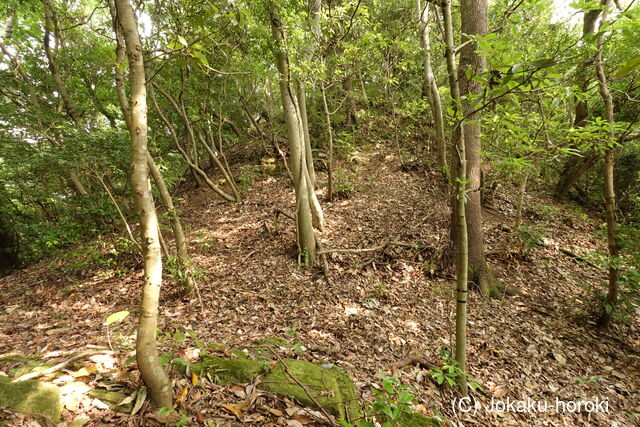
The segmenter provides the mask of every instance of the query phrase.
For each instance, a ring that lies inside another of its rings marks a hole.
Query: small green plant
[[[385,298],[389,296],[389,294],[386,287],[383,283],[377,282],[373,284],[373,291],[376,296],[383,298]]]
[[[179,418],[175,423],[175,427],[180,427],[188,425],[190,422],[189,418],[186,413],[178,409],[162,407],[158,410],[159,415],[169,418]]]
[[[406,414],[414,412],[410,405],[414,398],[415,389],[412,386],[402,385],[398,377],[382,377],[381,388],[372,387],[371,390],[376,396],[375,401],[368,405],[367,412],[371,421],[358,421],[353,425],[341,419],[340,422],[343,427],[373,427],[377,425],[384,427],[402,426],[401,418]]]
[[[577,384],[594,384],[598,382],[601,378],[600,376],[590,376],[586,377],[576,376],[575,379]]]
[[[439,367],[432,368],[428,373],[438,385],[443,385],[451,387],[457,387],[459,384],[459,378],[466,374],[468,386],[475,390],[481,389],[481,385],[471,378],[469,374],[462,371],[459,367],[458,361],[454,359],[449,351],[445,349],[441,349],[439,353],[441,359],[442,365]]]
[[[334,186],[333,193],[335,197],[342,198],[346,198],[355,192],[355,174],[344,169],[337,169],[334,174]]]
[[[551,219],[556,216],[560,214],[561,211],[559,207],[543,205],[539,209],[539,214],[541,219]]]
[[[547,230],[543,227],[539,226],[535,226],[521,225],[515,232],[515,239],[523,248],[530,249],[541,245],[544,239],[547,235]]]

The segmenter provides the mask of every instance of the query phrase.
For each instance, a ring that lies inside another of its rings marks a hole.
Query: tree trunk
[[[461,31],[463,35],[461,43],[469,42],[461,49],[458,76],[461,95],[464,100],[461,107],[465,120],[462,127],[466,148],[467,169],[466,174],[469,186],[467,195],[466,214],[468,228],[470,280],[478,286],[482,295],[486,297],[498,295],[495,278],[485,259],[480,190],[481,176],[481,128],[479,112],[473,112],[476,107],[476,102],[471,99],[482,94],[482,84],[473,80],[473,77],[482,74],[485,70],[485,58],[478,53],[476,44],[471,42],[468,36],[481,37],[487,33],[488,19],[488,0],[461,0]],[[467,78],[468,70],[471,70],[471,78]]]
[[[178,265],[184,279],[182,283],[185,289],[185,294],[192,292],[195,286],[195,283],[192,271],[192,263],[188,253],[188,246],[186,237],[177,211],[165,182],[152,156],[147,151],[147,165],[156,185],[162,201],[168,212],[171,219],[172,228],[175,240]]]
[[[188,245],[179,216],[173,204],[172,198],[162,175],[150,153],[147,150],[147,166],[155,182],[163,204],[168,210],[171,217],[172,228],[176,244],[176,252],[179,266],[182,270],[185,279],[184,284],[186,293],[191,292],[195,286],[195,281],[191,269],[191,260],[188,254]],[[127,128],[131,130],[131,110],[128,104],[124,83],[124,77],[120,68],[116,65],[115,70],[115,75],[117,95]],[[113,21],[113,27],[116,38],[116,59],[119,64],[125,60],[125,43],[121,28],[117,18],[117,13],[114,0],[109,0],[109,5]],[[162,236],[158,226],[160,243],[163,244]],[[166,244],[162,250],[167,253]]]
[[[158,221],[148,178],[146,81],[141,41],[139,37],[135,15],[129,0],[115,0],[117,17],[123,32],[130,71],[129,77],[130,87],[130,122],[129,131],[131,139],[132,159],[131,185],[139,217],[144,254],[144,282],[140,310],[136,343],[136,357],[141,376],[150,393],[152,403],[159,407],[172,408],[172,391],[171,384],[158,358],[156,338],[160,290],[162,282],[162,262],[158,231]]]
[[[573,156],[568,159],[562,169],[559,180],[556,186],[555,196],[560,199],[566,198],[569,192],[575,185],[583,174],[592,167],[599,155],[590,153],[584,157]],[[574,106],[572,127],[585,127],[589,114],[587,101],[579,98]],[[595,32],[596,24],[601,12],[601,8],[584,12],[582,38],[584,39]],[[582,92],[587,92],[591,78],[588,72],[588,67],[584,66],[578,68],[578,84]],[[587,65],[591,58],[589,54],[589,58],[584,65]]]
[[[465,208],[466,192],[466,150],[463,132],[457,133],[456,156],[451,159],[456,165],[456,171],[457,175],[453,181],[453,186],[456,190],[455,199],[455,209],[452,214],[456,216],[455,222],[456,232],[456,283],[457,289],[456,294],[457,298],[456,307],[456,340],[455,357],[462,372],[462,376],[458,379],[462,396],[468,396],[468,390],[466,376],[467,330],[468,268],[468,234]],[[455,64],[454,50],[453,27],[451,13],[451,0],[443,0],[443,11],[447,68],[451,95],[454,106],[454,111],[458,110],[456,106],[460,103],[460,92]],[[457,117],[455,128],[460,128],[461,122]]]
[[[444,125],[440,94],[436,82],[431,63],[430,33],[429,28],[429,1],[425,2],[424,8],[422,8],[421,1],[418,0],[418,12],[420,17],[419,28],[424,58],[423,61],[423,75],[426,92],[429,102],[434,122],[434,126],[436,131],[436,150],[437,160],[445,179],[448,180],[446,168],[447,168]]]
[[[332,201],[333,199],[333,135],[330,111],[329,110],[326,96],[326,92],[324,82],[321,82],[321,93],[323,104],[323,108],[325,117],[325,121],[327,128],[328,135],[327,158],[327,173],[328,177],[327,192],[327,200]]]
[[[604,175],[604,187],[609,259],[608,264],[608,290],[606,302],[598,322],[599,326],[605,328],[609,326],[612,314],[618,299],[618,287],[619,271],[616,265],[619,250],[617,244],[616,199],[614,183],[614,162],[615,124],[613,100],[607,84],[607,79],[602,61],[604,34],[602,30],[597,39],[597,53],[594,61],[598,83],[599,91],[604,103],[606,120],[609,125],[609,140],[606,141]],[[600,27],[605,24],[611,0],[605,0],[602,21]]]
[[[284,36],[280,21],[272,9],[270,13],[271,28],[275,43],[274,52],[276,63],[280,76],[280,89],[289,143],[292,172],[296,196],[296,207],[297,239],[300,257],[305,265],[311,265],[315,263],[316,253],[316,237],[313,229],[314,221],[312,211],[316,213],[316,226],[322,227],[322,218],[309,173],[306,160],[306,146],[304,140],[304,133],[302,120],[293,85],[289,67],[289,59],[284,47]]]

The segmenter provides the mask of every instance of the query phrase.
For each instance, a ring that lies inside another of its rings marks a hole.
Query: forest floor
[[[255,172],[243,203],[231,204],[219,202],[215,195],[202,189],[185,192],[179,204],[189,236],[195,265],[201,270],[200,287],[202,306],[196,294],[187,299],[177,297],[173,283],[166,280],[160,312],[160,353],[171,351],[190,361],[198,356],[198,341],[238,348],[264,338],[279,337],[297,345],[296,357],[313,362],[333,363],[344,368],[354,379],[363,402],[375,399],[370,387],[381,384],[381,376],[395,376],[415,389],[414,410],[456,425],[632,426],[640,423],[640,326],[637,321],[616,324],[606,332],[594,328],[594,289],[606,283],[606,273],[561,251],[581,253],[604,248],[604,240],[594,234],[600,222],[570,205],[559,205],[536,190],[526,196],[525,222],[535,232],[530,247],[517,243],[509,229],[513,224],[515,188],[498,187],[484,212],[488,259],[498,279],[523,291],[520,296],[485,301],[475,291],[469,294],[469,374],[484,389],[471,394],[486,406],[473,414],[458,413],[452,403],[458,392],[436,384],[427,370],[444,365],[439,352],[452,347],[455,312],[454,278],[451,271],[436,269],[439,256],[447,247],[448,200],[436,177],[419,168],[402,168],[394,150],[372,142],[340,166],[355,178],[342,189],[352,191],[348,197],[323,203],[327,229],[319,235],[325,249],[374,247],[390,240],[410,243],[413,247],[393,247],[370,253],[335,253],[328,255],[329,279],[320,268],[301,268],[296,264],[294,224],[276,211],[293,212],[294,197],[287,177]],[[82,361],[89,372],[70,380],[96,385],[115,379],[133,388],[141,386],[134,363],[118,370],[131,354],[142,272],[136,260],[127,260],[129,267],[81,264],[74,258],[77,250],[55,260],[47,259],[0,279],[0,352],[53,358],[72,351],[112,347],[115,352]],[[175,396],[181,395],[179,406],[194,424],[237,425],[239,416],[226,406],[247,399],[246,387],[195,386],[176,373]],[[114,412],[87,395],[66,390],[63,419],[97,425],[149,425],[155,423],[153,413],[143,410],[134,416]],[[240,415],[243,425],[320,425],[288,400],[261,391],[256,401]],[[546,412],[487,412],[491,401],[508,399],[549,403]],[[596,400],[608,402],[608,413],[566,413],[555,401]],[[106,316],[126,309],[132,314],[122,322],[105,327]],[[10,418],[17,425],[29,425],[25,414],[13,413]],[[0,372],[8,373],[16,364],[0,363]],[[198,340],[182,333],[193,329]],[[326,182],[326,172],[319,172],[320,182]],[[109,247],[97,246],[106,254]]]

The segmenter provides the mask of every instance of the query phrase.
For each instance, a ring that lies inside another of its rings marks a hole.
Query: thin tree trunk
[[[475,101],[471,99],[482,94],[482,84],[473,80],[474,76],[481,75],[485,70],[485,58],[478,53],[476,44],[471,42],[469,36],[481,37],[487,33],[488,19],[488,0],[461,0],[461,31],[463,35],[461,43],[466,43],[460,52],[460,66],[458,70],[458,77],[461,95],[463,100],[461,110],[466,119],[463,124],[462,129],[466,146],[466,156],[467,166],[466,177],[469,187],[467,194],[466,215],[468,232],[470,280],[478,286],[482,295],[486,297],[495,297],[499,295],[493,274],[485,259],[480,190],[481,180],[481,141],[480,136],[481,128],[479,112],[472,113],[475,108]],[[470,78],[467,78],[469,68],[472,72]]]
[[[307,112],[306,103],[306,93],[304,85],[301,81],[297,80],[297,96],[300,118],[301,118],[305,149],[305,160],[311,183],[315,189],[316,181],[316,177],[315,168],[313,162],[313,158],[312,149],[310,141]]]
[[[158,407],[171,408],[173,403],[171,384],[159,360],[157,349],[156,335],[158,320],[159,299],[162,280],[162,261],[158,232],[158,221],[148,178],[146,82],[142,46],[138,33],[136,18],[129,0],[115,0],[118,21],[121,26],[130,69],[129,79],[131,95],[129,107],[130,115],[129,133],[131,138],[132,158],[131,184],[140,222],[144,254],[144,282],[140,310],[136,343],[136,357],[141,376],[150,393],[152,403]]]
[[[607,79],[602,61],[604,37],[604,32],[600,31],[597,41],[597,53],[594,61],[598,83],[599,91],[604,103],[606,120],[609,125],[609,139],[606,143],[604,174],[604,184],[608,250],[609,254],[608,267],[608,290],[606,302],[598,322],[599,326],[605,328],[609,326],[614,308],[618,301],[618,281],[620,274],[616,264],[619,251],[616,239],[617,235],[616,208],[616,199],[614,183],[614,161],[615,123],[613,100],[607,84]],[[605,0],[603,14],[600,29],[606,23],[607,13],[612,0]]]
[[[274,51],[276,63],[280,76],[280,90],[288,136],[290,152],[292,172],[296,196],[296,209],[297,239],[300,255],[304,264],[311,265],[315,263],[316,255],[316,239],[313,227],[313,215],[314,203],[312,198],[315,194],[308,171],[306,159],[303,127],[294,87],[292,84],[287,54],[284,48],[284,35],[279,19],[275,14],[275,10],[270,10],[270,18],[273,37],[276,44]]]
[[[459,380],[461,394],[466,397],[468,393],[466,376],[467,344],[467,318],[468,284],[468,234],[465,208],[466,192],[465,184],[466,180],[466,150],[464,136],[464,132],[458,132],[454,161],[457,165],[456,170],[457,175],[454,184],[456,191],[456,209],[452,212],[456,217],[455,223],[456,231],[456,284],[457,288],[456,317],[456,340],[455,357],[462,374]],[[460,91],[455,64],[454,51],[453,26],[451,14],[451,0],[443,0],[443,11],[446,54],[446,59],[450,90],[454,106],[456,112],[460,101]],[[456,128],[461,127],[461,122],[456,118]]]
[[[436,131],[436,150],[437,160],[443,174],[444,179],[448,181],[446,154],[444,123],[440,94],[436,82],[431,63],[430,33],[429,28],[429,3],[427,0],[423,10],[420,0],[417,1],[420,20],[419,27],[424,58],[423,63],[423,75],[427,90],[427,94],[434,122],[434,126]]]
[[[192,263],[188,253],[188,246],[186,237],[176,208],[162,175],[159,170],[152,156],[147,151],[147,164],[149,171],[155,182],[162,202],[166,208],[171,219],[173,233],[175,239],[178,268],[182,271],[184,279],[182,284],[185,288],[185,293],[188,294],[194,289],[195,285],[192,270]]]
[[[556,186],[555,196],[560,199],[566,198],[569,192],[575,185],[583,174],[592,167],[599,155],[592,153],[588,153],[585,157],[572,156],[567,160],[561,172],[559,180]],[[577,99],[572,114],[572,126],[576,128],[584,127],[589,116],[588,101],[585,99]],[[582,38],[586,39],[595,32],[597,21],[602,10],[599,8],[584,13],[583,22]],[[578,84],[582,92],[586,92],[591,81],[591,77],[586,66],[591,59],[591,54],[583,67],[578,67]],[[603,5],[607,0],[602,0]]]
[[[124,225],[132,243],[139,249],[141,253],[143,252],[142,248],[138,242],[133,235],[131,228],[126,218],[119,205],[105,181],[101,178],[99,172],[95,171],[94,172],[97,178],[107,193],[109,197],[117,211]]]
[[[88,193],[79,178],[75,172],[76,171],[70,171],[68,176],[71,183],[73,187],[77,194],[82,195],[87,195]]]
[[[324,82],[321,82],[321,93],[323,104],[323,108],[325,116],[325,121],[327,128],[328,136],[327,159],[327,172],[328,176],[327,195],[327,200],[332,201],[333,199],[333,135],[331,119],[331,115],[329,110],[326,96],[326,92]]]

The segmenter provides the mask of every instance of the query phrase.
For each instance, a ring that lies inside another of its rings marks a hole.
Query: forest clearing
[[[0,14],[0,183],[0,425],[17,426],[381,426],[634,426],[640,424],[640,179],[640,8],[635,1],[579,1],[566,10],[551,0],[371,1],[270,0],[258,1],[10,0]]]

